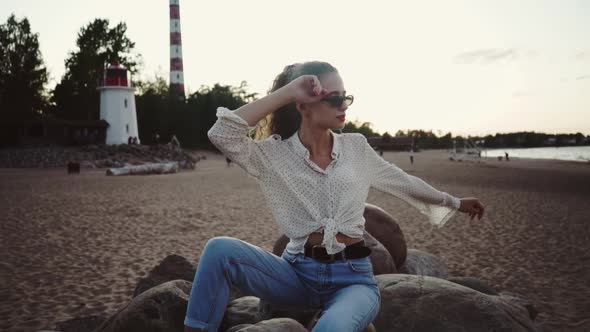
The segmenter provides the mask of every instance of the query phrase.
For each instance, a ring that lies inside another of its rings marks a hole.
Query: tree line
[[[0,27],[0,104],[0,120],[6,124],[18,125],[31,120],[46,118],[65,120],[99,120],[99,93],[97,89],[101,82],[105,65],[117,61],[127,68],[133,77],[137,77],[141,67],[142,57],[135,50],[135,43],[127,37],[127,27],[124,22],[111,26],[108,19],[96,19],[79,29],[76,41],[76,49],[70,52],[64,62],[65,72],[52,90],[47,90],[48,72],[39,48],[38,33],[34,33],[27,18],[17,19],[13,13]],[[243,82],[238,86],[222,85],[204,86],[182,98],[171,91],[165,78],[156,76],[152,79],[132,82],[136,88],[136,105],[140,139],[144,145],[168,141],[174,134],[186,148],[212,148],[206,134],[216,120],[216,107],[221,106],[235,109],[256,99],[258,94],[249,92],[247,83]],[[546,146],[548,142],[554,145],[590,145],[590,136],[585,136],[580,133],[557,135],[529,132],[490,135],[483,137],[453,137],[451,132],[437,137],[432,131],[416,130],[398,131],[394,136],[387,132],[380,134],[372,129],[372,124],[367,122],[348,121],[341,132],[357,132],[369,137],[379,136],[385,141],[401,136],[411,136],[418,149],[443,148],[452,148],[454,143],[461,147],[464,140],[468,139],[488,148]],[[6,145],[6,137],[0,134],[0,145]]]

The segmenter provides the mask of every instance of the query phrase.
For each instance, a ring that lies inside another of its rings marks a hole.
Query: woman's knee
[[[223,236],[218,236],[220,237],[215,237],[208,240],[204,248],[203,255],[226,256],[230,253],[235,252],[235,248],[240,245],[240,240],[231,237]]]

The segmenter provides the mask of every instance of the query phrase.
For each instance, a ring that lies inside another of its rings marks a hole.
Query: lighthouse
[[[139,141],[134,89],[128,82],[127,73],[127,69],[116,62],[105,69],[103,83],[98,89],[100,92],[100,119],[105,121],[109,124],[106,135],[106,144],[108,145],[128,143],[129,137],[135,138]]]
[[[180,20],[179,0],[170,0],[170,91],[184,98],[184,83],[183,70],[182,47],[181,29]]]

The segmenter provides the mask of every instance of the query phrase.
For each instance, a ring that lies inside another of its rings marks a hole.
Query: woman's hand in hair
[[[289,83],[285,86],[289,91],[289,93],[295,103],[310,103],[319,101],[327,95],[327,90],[323,88],[320,81],[317,76],[313,75],[302,75]]]

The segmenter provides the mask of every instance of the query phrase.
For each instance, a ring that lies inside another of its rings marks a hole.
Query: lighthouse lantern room
[[[135,89],[129,85],[127,74],[127,69],[116,62],[105,69],[102,85],[98,89],[100,92],[100,119],[107,121],[109,125],[106,135],[106,144],[111,145],[128,143],[130,138],[136,138],[139,143],[137,120],[135,102]]]

